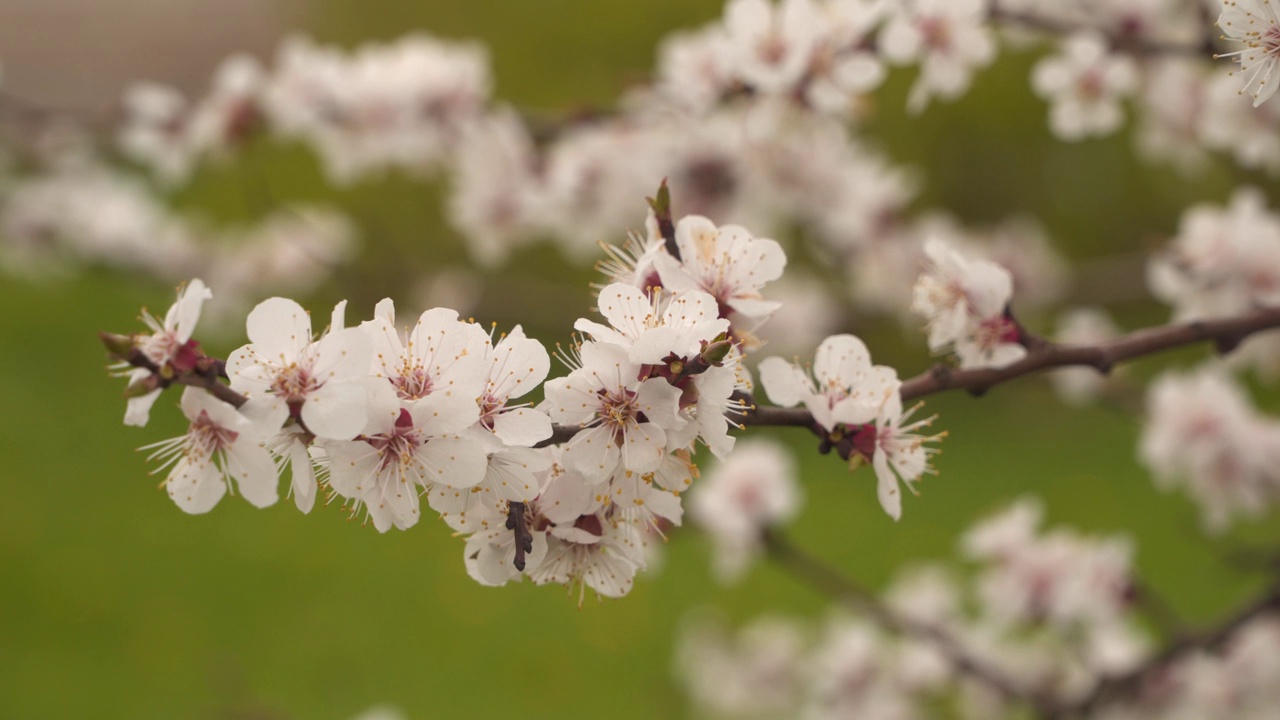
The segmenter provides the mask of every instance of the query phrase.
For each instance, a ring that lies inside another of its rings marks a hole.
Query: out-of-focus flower
[[[789,521],[798,513],[802,495],[790,454],[780,445],[765,438],[740,442],[733,453],[715,466],[699,483],[691,501],[690,514],[693,520],[710,535],[714,548],[713,567],[721,581],[732,582],[741,577],[750,563],[762,550],[764,533],[770,528]]]

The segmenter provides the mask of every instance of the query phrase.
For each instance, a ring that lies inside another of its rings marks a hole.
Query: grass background
[[[461,541],[430,519],[408,532],[381,535],[329,508],[302,517],[287,500],[265,512],[230,497],[207,516],[188,517],[171,505],[134,447],[182,433],[175,397],[163,398],[147,430],[122,428],[121,384],[104,376],[98,330],[132,331],[138,307],[165,308],[172,289],[105,271],[87,271],[71,281],[0,280],[0,481],[5,501],[0,530],[0,718],[348,718],[371,705],[391,703],[415,718],[531,716],[645,718],[688,714],[669,667],[674,628],[686,609],[719,606],[737,621],[774,611],[819,618],[828,604],[772,567],[759,567],[738,587],[722,588],[709,581],[707,543],[691,531],[673,534],[662,570],[643,574],[629,598],[583,606],[556,587],[481,588],[465,576]],[[1218,540],[1201,537],[1194,508],[1182,497],[1159,494],[1133,457],[1139,418],[1118,406],[1073,410],[1056,403],[1043,380],[1029,378],[978,399],[949,394],[928,401],[951,435],[920,498],[906,498],[903,521],[895,524],[879,510],[869,469],[851,476],[797,433],[771,433],[797,446],[808,501],[793,531],[797,542],[872,585],[913,561],[951,557],[958,533],[983,514],[1028,491],[1046,499],[1049,521],[1135,537],[1141,575],[1187,617],[1201,622],[1229,609],[1262,580],[1222,562],[1233,549],[1280,538],[1272,522],[1255,523]],[[1139,251],[1175,229],[1179,210],[1189,201],[1224,199],[1239,180],[1261,184],[1274,197],[1274,184],[1215,165],[1193,179],[1136,163],[1128,135],[1074,145],[1059,144],[1046,135],[1043,106],[1028,89],[1026,56],[1013,56],[980,74],[970,96],[913,118],[902,111],[911,73],[897,72],[879,96],[872,134],[891,157],[919,168],[926,185],[920,207],[941,206],[974,223],[1026,212],[1041,218],[1067,254],[1081,260]],[[608,103],[627,83],[647,74],[660,36],[716,17],[715,1],[390,3],[327,0],[316,5],[304,27],[322,40],[349,44],[424,29],[446,37],[482,39],[491,49],[499,97],[525,107],[555,110]],[[311,299],[311,307],[351,296],[350,317],[368,316],[377,298],[406,292],[418,276],[463,260],[459,239],[440,222],[439,188],[391,176],[340,192],[325,188],[312,158],[299,149],[261,142],[238,164],[205,170],[174,202],[230,222],[265,212],[242,192],[250,178],[269,180],[278,199],[329,199],[358,217],[369,241],[364,258]],[[543,247],[522,253],[484,292],[479,319],[504,325],[523,320],[547,344],[564,339],[570,319],[590,305],[586,276]],[[877,360],[895,363],[906,376],[927,366],[922,340],[887,328],[868,335]],[[1166,311],[1144,301],[1117,308],[1126,324],[1162,321]],[[531,322],[520,309],[550,292],[555,300]],[[240,340],[209,348],[225,354]],[[1142,362],[1138,376],[1161,365]]]

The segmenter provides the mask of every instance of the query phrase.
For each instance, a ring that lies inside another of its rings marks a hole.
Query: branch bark
[[[1220,353],[1230,352],[1248,337],[1259,332],[1280,327],[1280,308],[1263,308],[1236,317],[1178,323],[1141,329],[1107,342],[1094,345],[1065,345],[1039,340],[1033,343],[1024,358],[1004,368],[957,369],[941,363],[903,382],[900,392],[904,402],[951,390],[965,390],[977,397],[992,388],[1025,375],[1063,367],[1086,366],[1105,374],[1118,364],[1182,347],[1211,341]],[[742,426],[771,426],[815,428],[814,417],[805,409],[757,405],[753,397],[745,394],[738,397],[748,409],[739,421]],[[248,399],[212,377],[183,372],[169,382],[205,388],[220,399],[238,407]],[[569,441],[582,427],[556,425],[550,438],[540,443],[538,447]],[[143,366],[134,358],[123,358],[132,365]]]

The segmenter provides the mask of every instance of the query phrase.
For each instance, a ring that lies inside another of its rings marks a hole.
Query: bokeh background
[[[738,587],[722,588],[710,580],[707,542],[691,530],[672,533],[660,568],[641,575],[630,597],[582,606],[557,587],[482,588],[465,576],[461,543],[439,522],[381,535],[329,507],[303,517],[287,500],[264,512],[229,498],[207,516],[186,516],[171,504],[135,447],[183,432],[175,396],[162,399],[146,430],[122,427],[121,382],[107,377],[97,331],[134,332],[139,307],[167,308],[173,287],[101,269],[62,279],[0,278],[0,718],[343,719],[380,703],[399,707],[411,718],[532,716],[642,718],[689,715],[671,668],[673,637],[686,610],[713,605],[740,622],[765,613],[821,618],[829,602],[774,568],[760,565]],[[448,38],[478,38],[490,47],[498,97],[523,108],[554,113],[609,105],[628,84],[647,76],[660,37],[718,16],[719,0],[390,2],[343,0],[284,3],[193,0],[0,2],[0,50],[6,92],[49,107],[93,108],[112,103],[130,79],[164,80],[198,95],[220,58],[243,49],[268,59],[278,39],[292,29],[345,45],[422,30]],[[1223,538],[1205,539],[1189,501],[1157,492],[1134,456],[1141,394],[1084,410],[1058,404],[1043,379],[1025,379],[976,399],[956,394],[928,400],[950,434],[931,477],[896,525],[879,510],[869,469],[852,475],[801,432],[769,432],[797,448],[807,501],[793,532],[796,542],[874,586],[911,562],[952,557],[959,531],[1023,492],[1045,498],[1049,523],[1134,536],[1140,574],[1189,620],[1205,622],[1247,596],[1264,576],[1227,562],[1237,551],[1280,539],[1273,522],[1248,525]],[[1138,164],[1128,135],[1068,146],[1049,138],[1043,105],[1029,90],[1030,55],[1013,53],[978,75],[972,93],[913,118],[903,110],[910,73],[898,71],[878,95],[869,135],[895,161],[919,168],[924,190],[919,207],[942,207],[975,224],[1023,212],[1040,218],[1063,252],[1081,263],[1076,299],[1108,302],[1127,327],[1164,321],[1167,311],[1144,298],[1140,256],[1175,230],[1179,212],[1193,200],[1223,201],[1241,180],[1260,186],[1276,201],[1275,184],[1216,165],[1194,179]],[[315,309],[351,297],[348,317],[366,317],[381,296],[403,297],[467,261],[460,238],[442,222],[440,186],[396,176],[331,190],[308,151],[264,139],[234,163],[204,169],[172,202],[227,224],[262,216],[275,200],[326,200],[348,211],[361,226],[362,257],[305,302]],[[477,287],[476,318],[506,327],[518,321],[547,345],[567,339],[571,321],[590,307],[590,270],[571,266],[546,245],[525,250]],[[912,375],[930,364],[922,336],[860,323],[877,359]],[[243,340],[235,336],[207,343],[209,351],[225,355]],[[272,200],[244,191],[268,182]],[[1138,378],[1170,359],[1140,363]],[[1197,349],[1174,356],[1178,362],[1203,356]],[[1275,410],[1280,402],[1263,392],[1261,404]]]

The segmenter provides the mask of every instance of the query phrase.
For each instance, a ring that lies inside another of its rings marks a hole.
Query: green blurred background
[[[87,271],[73,280],[0,279],[0,477],[6,502],[0,525],[0,718],[344,718],[381,703],[398,706],[411,718],[534,716],[638,718],[689,715],[670,669],[673,636],[682,612],[712,604],[740,622],[766,612],[820,618],[829,603],[772,567],[757,567],[739,587],[721,588],[709,579],[707,542],[690,530],[673,533],[662,568],[643,574],[627,598],[582,606],[557,587],[480,588],[463,571],[462,542],[428,519],[409,531],[381,535],[329,507],[304,517],[286,500],[265,512],[230,497],[207,516],[189,517],[173,507],[135,447],[183,432],[175,397],[162,398],[146,430],[122,427],[121,382],[106,377],[97,331],[136,331],[138,307],[165,308],[173,288],[104,271]],[[985,513],[1027,491],[1046,498],[1049,521],[1135,537],[1141,576],[1190,619],[1203,622],[1232,607],[1264,579],[1256,572],[1228,568],[1223,559],[1237,549],[1280,539],[1271,523],[1257,523],[1212,541],[1200,535],[1197,511],[1182,497],[1159,494],[1134,458],[1140,398],[1086,410],[1057,404],[1043,379],[1026,379],[977,399],[951,394],[928,401],[950,435],[919,498],[909,498],[897,525],[878,508],[869,469],[850,476],[835,459],[818,456],[804,433],[772,432],[797,448],[808,502],[793,532],[797,542],[872,585],[913,561],[951,558],[958,533]],[[979,74],[972,94],[913,119],[902,110],[911,73],[898,71],[879,95],[870,133],[891,158],[922,170],[924,207],[942,207],[973,223],[1025,212],[1041,219],[1064,252],[1080,261],[1135,254],[1174,231],[1181,208],[1195,200],[1223,201],[1241,176],[1217,166],[1192,180],[1133,160],[1129,135],[1070,146],[1049,139],[1042,106],[1027,86],[1028,55],[1012,55]],[[628,84],[647,75],[659,37],[718,16],[719,1],[386,3],[327,0],[309,5],[289,21],[323,41],[351,44],[421,29],[446,37],[481,39],[491,48],[497,96],[525,108],[555,111],[608,104]],[[361,223],[366,255],[307,303],[320,309],[339,297],[353,298],[348,318],[368,316],[377,298],[410,292],[418,277],[465,261],[459,238],[441,222],[440,187],[394,177],[339,191],[326,188],[314,160],[302,149],[262,141],[237,163],[205,170],[174,201],[230,223],[269,210],[246,201],[242,186],[265,175],[278,199],[325,199],[340,205]],[[519,321],[547,345],[566,339],[571,319],[589,308],[588,272],[567,266],[546,246],[521,252],[486,289],[476,318],[506,326]],[[910,375],[928,366],[922,339],[888,328],[867,331],[876,358]],[[1168,311],[1143,300],[1136,270],[1131,301],[1114,308],[1127,326],[1163,321]],[[1277,189],[1263,177],[1243,177],[1273,195]],[[208,348],[225,355],[238,339]],[[1166,363],[1143,362],[1138,377]]]

